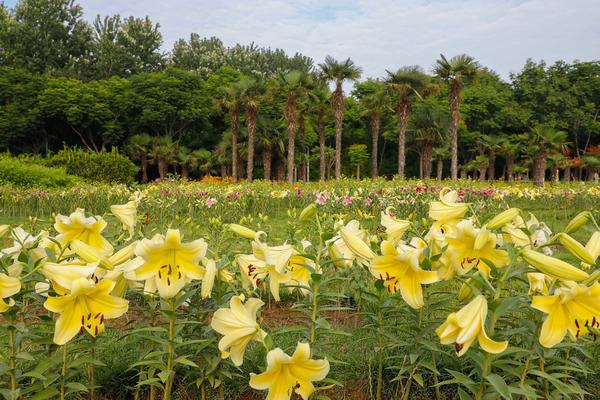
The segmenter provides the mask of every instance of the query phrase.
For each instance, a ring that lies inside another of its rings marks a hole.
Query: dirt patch
[[[283,303],[272,303],[262,308],[261,312],[264,325],[269,328],[273,328],[289,326],[296,326],[305,324],[309,317],[306,313],[298,309],[293,308],[293,303]],[[326,318],[331,325],[338,327],[356,327],[362,325],[362,318],[355,310],[327,310],[320,313],[321,316]]]

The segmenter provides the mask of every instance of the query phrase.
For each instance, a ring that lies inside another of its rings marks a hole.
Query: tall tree
[[[301,71],[292,71],[287,73],[280,72],[276,78],[276,82],[279,92],[285,95],[284,117],[288,134],[287,157],[287,179],[291,184],[294,180],[295,154],[296,138],[296,134],[298,126],[298,113],[299,99],[305,96],[312,83],[312,79],[309,74]]]
[[[335,176],[338,180],[341,176],[342,131],[343,127],[344,105],[344,98],[343,85],[344,81],[349,80],[354,81],[360,78],[362,71],[349,57],[344,61],[340,62],[336,60],[331,56],[327,56],[323,64],[319,64],[321,71],[322,77],[326,80],[334,83],[335,89],[332,94],[331,99],[335,122],[335,148],[336,152],[335,163]]]
[[[319,81],[312,90],[308,92],[310,99],[309,103],[315,116],[316,127],[319,144],[319,179],[322,181],[326,179],[327,166],[326,149],[326,132],[325,119],[327,112],[330,108],[331,94],[329,87],[321,81]]]
[[[364,108],[365,113],[368,115],[371,134],[371,177],[374,178],[378,176],[378,157],[379,141],[381,121],[381,115],[383,111],[389,107],[389,99],[384,86],[379,80],[368,80],[355,86],[354,95],[359,99],[361,104]]]
[[[479,67],[478,63],[471,57],[465,54],[458,55],[448,60],[442,53],[434,68],[435,74],[445,81],[449,82],[450,88],[449,101],[452,118],[452,125],[450,146],[451,156],[451,178],[454,180],[458,179],[458,130],[461,119],[460,109],[461,101],[461,91],[465,81],[469,78],[475,75]]]
[[[148,156],[151,150],[153,139],[150,135],[146,134],[138,134],[130,137],[127,145],[126,146],[126,151],[129,155],[129,156],[135,160],[139,160],[140,164],[141,178],[142,183],[148,183],[148,175],[147,171],[148,167]]]
[[[414,97],[421,98],[422,94],[428,83],[429,79],[427,75],[418,67],[404,67],[399,69],[395,72],[387,71],[386,83],[387,83],[396,100],[396,109],[399,127],[398,148],[398,174],[400,178],[405,178],[406,152],[406,130],[408,126],[409,118],[411,107]]]
[[[239,128],[239,120],[241,104],[241,99],[239,87],[235,82],[225,88],[221,96],[217,100],[217,107],[226,109],[229,115],[231,138],[231,174],[234,181],[239,178],[238,170],[239,150],[238,146]]]
[[[240,101],[245,110],[245,119],[248,139],[247,142],[247,169],[246,167],[247,178],[249,182],[253,181],[254,160],[256,135],[256,127],[260,101],[264,93],[264,83],[259,79],[253,77],[245,76],[235,85],[238,85]]]
[[[562,151],[567,142],[567,136],[565,132],[555,130],[552,126],[540,124],[532,128],[529,133],[524,135],[528,145],[527,149],[533,160],[533,178],[535,186],[543,186],[547,167],[548,156],[556,152]]]
[[[83,9],[72,0],[20,0],[14,8],[14,22],[8,27],[7,38],[11,46],[11,51],[7,52],[8,63],[15,66],[20,66],[37,73],[52,72],[70,72],[77,68],[77,64],[86,59],[89,55],[92,32],[91,27],[83,18]]]

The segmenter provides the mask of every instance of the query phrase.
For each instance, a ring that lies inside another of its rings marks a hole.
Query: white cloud
[[[600,9],[596,0],[360,0],[353,1],[335,0],[233,0],[226,1],[192,0],[159,1],[155,0],[80,0],[88,19],[93,19],[96,14],[107,15],[116,14],[141,16],[148,15],[152,20],[160,23],[165,42],[164,49],[168,51],[179,37],[187,38],[192,31],[204,36],[218,36],[228,45],[253,42],[263,46],[280,47],[290,53],[298,51],[320,62],[328,53],[338,58],[351,57],[364,71],[364,76],[378,77],[384,75],[386,69],[393,69],[405,65],[420,65],[429,70],[440,53],[450,56],[460,53],[468,53],[484,64],[507,78],[510,71],[519,71],[527,58],[544,59],[550,63],[560,58],[568,61],[598,59],[600,54]]]

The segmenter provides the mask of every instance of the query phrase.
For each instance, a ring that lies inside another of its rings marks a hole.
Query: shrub
[[[120,154],[116,148],[109,152],[92,152],[76,148],[65,148],[49,158],[46,162],[47,165],[64,167],[67,173],[79,176],[89,181],[97,182],[118,183],[130,184],[134,182],[138,169],[136,165],[125,156]]]
[[[8,155],[0,155],[0,184],[6,184],[23,187],[69,187],[74,185],[78,181],[77,177],[67,174],[64,169],[43,166],[31,162],[31,160],[25,160],[14,158]]]

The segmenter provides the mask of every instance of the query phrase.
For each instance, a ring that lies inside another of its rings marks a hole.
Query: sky
[[[419,65],[430,71],[440,52],[449,57],[462,53],[468,53],[483,65],[497,72],[506,79],[510,73],[520,70],[527,58],[542,59],[550,63],[560,59],[567,61],[600,59],[600,13],[599,0],[292,0],[173,0],[78,0],[84,9],[86,19],[91,20],[98,14],[105,15],[120,14],[124,16],[148,16],[160,25],[164,40],[163,50],[167,52],[178,38],[189,38],[191,31],[207,37],[217,36],[228,46],[253,42],[261,46],[283,49],[291,55],[297,51],[320,62],[329,54],[339,59],[350,57],[363,69],[363,77],[384,77],[386,68],[391,70],[406,65]],[[7,0],[6,5],[13,5],[17,0]]]

